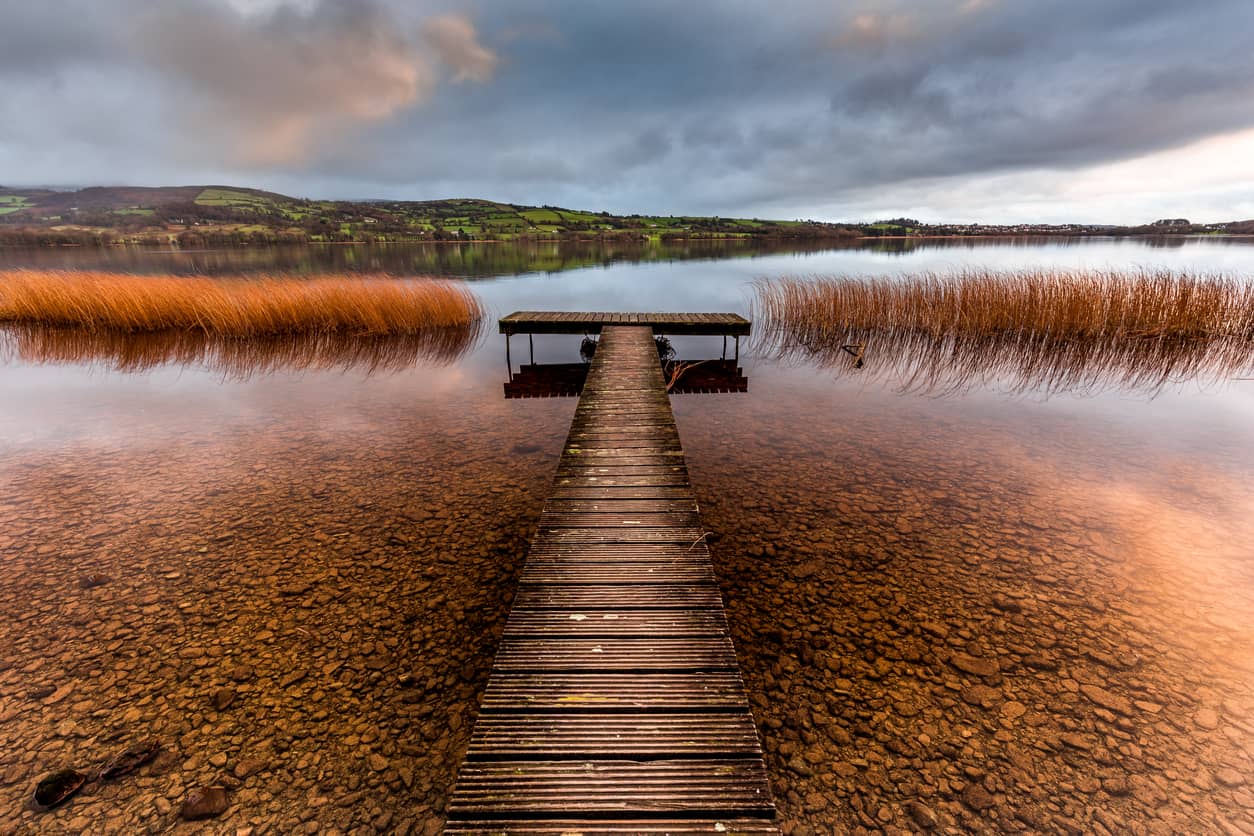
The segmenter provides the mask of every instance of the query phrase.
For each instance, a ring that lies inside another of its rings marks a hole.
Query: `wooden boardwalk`
[[[603,329],[505,631],[449,808],[446,833],[591,834],[776,833],[773,806],[757,733],[750,713],[650,328],[610,326]]]
[[[499,320],[500,333],[508,335],[515,334],[599,334],[605,326],[628,325],[648,327],[660,334],[677,335],[748,336],[751,326],[751,322],[738,314],[728,313],[658,313],[521,311],[509,314]]]

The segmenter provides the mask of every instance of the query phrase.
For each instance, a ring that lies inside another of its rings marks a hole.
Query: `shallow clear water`
[[[909,393],[848,368],[777,363],[741,347],[748,393],[674,396],[675,409],[762,734],[786,831],[918,827],[929,821],[971,830],[1202,832],[1254,829],[1254,642],[1254,381],[1188,383],[1153,393],[1113,389],[1046,396],[979,387],[945,398]],[[11,360],[0,372],[0,734],[0,830],[143,832],[171,827],[188,788],[223,780],[234,804],[219,823],[266,832],[366,828],[436,832],[513,588],[574,406],[574,399],[504,400],[505,340],[492,332],[459,361],[368,375],[360,368],[237,375],[215,368],[164,366],[139,374],[113,372],[108,363],[44,364]],[[417,253],[403,248],[195,253],[0,252],[0,265],[196,270],[437,269],[471,277],[494,317],[518,309],[750,311],[757,276],[897,272],[975,267],[1169,267],[1254,274],[1254,243],[1193,239],[1168,248],[1137,241],[1021,242],[759,254],[641,253]],[[96,783],[58,812],[37,815],[22,808],[36,778],[61,766],[91,766],[141,737],[158,737],[167,751],[156,765],[112,783]],[[577,362],[577,338],[535,338],[537,362]],[[674,340],[683,359],[719,356],[719,339]],[[513,338],[513,364],[528,354],[526,339]]]

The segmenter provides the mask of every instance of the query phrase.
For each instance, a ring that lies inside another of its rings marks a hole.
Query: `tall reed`
[[[1109,386],[1154,391],[1169,383],[1236,376],[1254,365],[1254,284],[1231,276],[1158,271],[970,270],[946,274],[926,273],[897,277],[858,277],[788,278],[758,281],[754,305],[758,349],[781,358],[801,358],[892,382],[906,390],[942,393],[995,384],[1012,390],[1081,391]]]
[[[473,293],[461,283],[431,279],[405,280],[385,276],[323,275],[308,277],[270,275],[231,279],[164,275],[138,275],[83,271],[12,270],[0,272],[0,322],[38,324],[101,331],[143,332],[177,330],[193,330],[222,338],[245,338],[302,333],[348,333],[368,335],[413,334],[430,328],[461,327],[482,321],[484,309]]]

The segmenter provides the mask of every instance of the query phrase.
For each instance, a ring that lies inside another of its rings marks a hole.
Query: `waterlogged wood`
[[[542,316],[539,327],[596,329],[602,333],[519,586],[448,812],[448,833],[777,833],[761,751],[742,683],[651,331],[640,327],[600,327],[607,323],[645,321],[657,314],[564,314]],[[727,328],[723,315],[686,315],[685,326]]]

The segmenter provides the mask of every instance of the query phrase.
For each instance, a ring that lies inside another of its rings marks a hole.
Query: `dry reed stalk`
[[[1009,380],[1011,390],[1078,391],[1109,386],[1156,391],[1165,384],[1193,379],[1230,377],[1254,364],[1254,284],[1229,276],[1150,271],[1020,271],[969,270],[946,275],[929,273],[893,278],[844,277],[759,281],[755,301],[759,349],[782,358],[803,358],[831,366],[850,365],[845,346],[863,344],[861,357],[868,376],[892,380],[905,390],[944,393]]]
[[[308,277],[269,275],[231,279],[164,275],[151,276],[84,271],[0,271],[0,322],[35,324],[99,331],[143,332],[191,330],[226,339],[305,333],[345,333],[363,335],[415,334],[431,328],[456,328],[479,324],[485,313],[476,296],[461,283],[433,279],[405,280],[385,276],[323,275]]]

